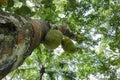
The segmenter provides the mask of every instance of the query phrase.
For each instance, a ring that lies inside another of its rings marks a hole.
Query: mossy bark
[[[32,52],[38,45],[44,41],[44,38],[46,34],[49,30],[50,28],[50,24],[49,26],[48,22],[44,21],[30,19],[28,20],[23,17],[17,15],[4,12],[1,12],[0,10],[0,79],[1,79],[6,76],[9,72],[19,67],[23,62]]]

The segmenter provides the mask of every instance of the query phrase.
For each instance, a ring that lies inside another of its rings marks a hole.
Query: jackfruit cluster
[[[72,53],[76,52],[77,47],[75,45],[73,42],[69,37],[65,36],[64,37],[61,42],[62,47],[65,52]]]
[[[74,53],[75,52],[77,48],[73,42],[69,37],[65,36],[63,36],[62,32],[58,30],[50,30],[45,37],[45,39],[44,46],[49,49],[55,49],[56,48],[61,44],[62,47],[64,51],[70,53]]]
[[[63,36],[62,32],[61,32],[58,30],[50,30],[45,37],[45,41],[44,44],[46,48],[50,49],[54,49],[58,47],[60,45],[63,38]]]

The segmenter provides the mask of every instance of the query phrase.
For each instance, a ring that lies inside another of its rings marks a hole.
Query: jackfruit
[[[61,44],[64,51],[69,53],[73,53],[76,52],[77,47],[75,45],[72,40],[68,37],[65,36],[64,39],[63,38]]]
[[[58,47],[61,43],[63,36],[62,32],[61,32],[58,30],[50,30],[45,37],[45,39],[44,46],[49,49],[54,49]]]

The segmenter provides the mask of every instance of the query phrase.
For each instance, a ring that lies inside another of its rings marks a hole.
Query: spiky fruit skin
[[[74,53],[75,52],[77,48],[76,47],[70,38],[66,37],[65,36],[61,43],[62,47],[64,51],[70,53]]]
[[[44,44],[46,48],[50,49],[54,49],[58,47],[61,43],[63,36],[63,34],[58,30],[50,30],[45,37],[45,41]]]

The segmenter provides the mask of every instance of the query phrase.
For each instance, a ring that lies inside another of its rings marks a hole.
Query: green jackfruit
[[[58,47],[61,43],[63,36],[62,32],[61,32],[58,30],[50,30],[45,37],[45,41],[44,44],[46,48],[50,49],[54,49]]]
[[[63,40],[62,38],[61,46],[62,45],[63,50],[70,53],[74,53],[75,52],[77,48],[74,44],[71,39],[65,36]]]

